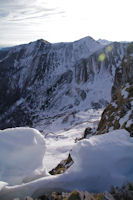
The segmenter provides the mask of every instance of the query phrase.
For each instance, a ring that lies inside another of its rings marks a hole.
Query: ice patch
[[[114,108],[117,108],[117,104],[114,102],[111,103]]]
[[[127,128],[131,126],[133,124],[133,120],[129,120],[126,125]]]
[[[129,120],[129,117],[132,111],[133,110],[129,110],[126,114],[127,115],[123,115],[125,116],[119,120],[120,125],[122,128],[122,126],[125,122]]]
[[[128,97],[128,93],[125,89],[127,88],[123,88],[121,92],[121,94],[124,98],[124,99]]]

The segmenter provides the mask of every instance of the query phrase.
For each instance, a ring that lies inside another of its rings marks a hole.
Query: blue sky
[[[133,13],[132,11],[133,7],[133,0],[33,0],[0,0],[0,46],[5,46],[25,43],[36,40],[42,38],[50,42],[73,41],[79,39],[88,35],[96,39],[102,38],[103,39],[107,39],[113,41],[133,41],[133,27],[132,29]]]

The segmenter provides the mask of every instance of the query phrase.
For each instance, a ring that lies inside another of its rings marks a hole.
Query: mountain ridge
[[[72,110],[91,107],[98,107],[105,106],[110,100],[110,93],[113,82],[115,70],[121,61],[128,44],[118,43],[111,43],[113,44],[103,46],[93,39],[89,37],[86,37],[81,40],[69,43],[61,43],[51,44],[41,39],[25,45],[16,46],[5,50],[7,51],[0,51],[0,66],[1,74],[0,79],[2,83],[0,89],[2,95],[0,99],[1,104],[0,109],[2,116],[0,119],[1,128],[27,125],[32,126],[34,122],[40,118],[45,118],[46,116],[57,115],[60,113]],[[106,82],[109,88],[105,91],[103,88]],[[22,113],[20,118],[18,113]]]

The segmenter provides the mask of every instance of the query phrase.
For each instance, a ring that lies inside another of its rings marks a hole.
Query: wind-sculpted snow
[[[93,136],[88,139],[83,140],[77,143],[72,150],[71,154],[74,161],[74,164],[64,174],[60,175],[50,176],[39,179],[29,183],[13,187],[9,186],[5,186],[0,192],[0,199],[5,200],[11,200],[16,197],[23,199],[26,195],[37,197],[46,192],[59,191],[71,191],[76,189],[84,191],[93,192],[101,192],[107,190],[109,190],[111,185],[117,186],[121,186],[129,181],[132,181],[133,177],[133,138],[129,136],[128,132],[124,130],[118,130],[106,134],[97,136]]]
[[[98,108],[106,105],[110,100],[111,95],[111,90],[114,78],[115,71],[122,59],[128,44],[114,43],[104,46],[89,37],[87,37],[72,43],[62,43],[52,44],[42,40],[23,45],[18,46],[0,51],[0,94],[1,92],[0,101],[0,110],[1,114],[0,119],[0,128],[3,129],[9,127],[22,126],[26,126],[26,125],[35,127],[35,124],[41,119],[57,115],[65,112],[69,110],[76,110],[74,109],[82,110],[90,108]],[[15,103],[22,99],[24,100],[19,105]]]
[[[48,175],[44,165],[44,156],[46,145],[45,146],[45,141],[43,137],[36,129],[26,128],[15,128],[13,129],[6,129],[2,131],[0,131],[0,180],[9,184],[10,185],[15,185],[25,183],[23,182],[28,182],[37,178]],[[4,186],[6,184],[1,182],[0,183],[0,187]]]

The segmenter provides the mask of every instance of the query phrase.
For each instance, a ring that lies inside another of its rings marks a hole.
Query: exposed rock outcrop
[[[133,43],[132,43],[128,46],[127,51],[127,55],[123,58],[120,66],[116,70],[115,78],[114,83],[112,89],[112,99],[111,103],[107,106],[102,115],[98,128],[98,133],[96,134],[102,134],[112,130],[124,128],[130,132],[131,136],[133,136]]]
[[[48,172],[52,175],[61,174],[65,172],[74,162],[72,159],[71,154],[69,154],[67,159],[64,160],[59,163],[55,168]]]
[[[35,199],[36,200],[132,200],[133,198],[133,183],[128,183],[121,188],[112,186],[110,192],[106,191],[102,193],[90,193],[86,191],[81,191],[75,190],[71,192],[53,192],[49,194],[45,194]],[[30,197],[27,197],[23,200],[34,200],[34,199]],[[15,198],[14,200],[19,200],[19,198]]]

